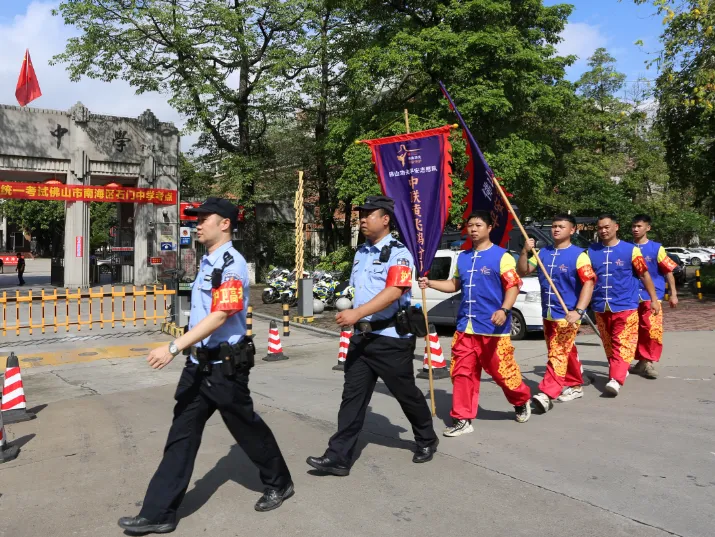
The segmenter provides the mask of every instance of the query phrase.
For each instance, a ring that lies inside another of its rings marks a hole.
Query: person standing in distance
[[[650,311],[656,317],[660,312],[660,304],[646,263],[638,246],[618,239],[617,233],[619,228],[618,220],[612,213],[599,216],[597,223],[598,234],[601,242],[591,245],[587,251],[597,277],[592,299],[592,308],[595,312],[598,327],[609,364],[609,380],[604,390],[611,395],[617,396],[627,377],[630,364],[634,359],[638,342],[638,317],[640,278],[651,300]]]
[[[24,274],[26,263],[22,252],[17,252],[16,257],[17,255],[17,262],[16,271],[18,275],[19,286],[25,286]]]
[[[658,372],[653,364],[661,359],[663,347],[663,317],[662,310],[656,315],[652,315],[650,299],[642,281],[640,281],[638,315],[639,320],[638,343],[635,359],[637,363],[631,370],[633,374],[638,374],[650,379],[658,378]],[[634,242],[640,249],[648,267],[648,271],[653,281],[658,300],[663,300],[665,292],[665,283],[667,279],[670,289],[670,296],[669,303],[671,308],[677,307],[678,301],[676,285],[672,272],[678,265],[668,257],[662,245],[654,241],[649,240],[647,235],[651,228],[651,217],[646,214],[639,214],[633,218],[631,227]]]
[[[257,511],[268,511],[276,508],[295,493],[291,476],[274,436],[267,424],[255,413],[248,385],[250,369],[253,365],[255,351],[252,339],[246,336],[246,312],[249,294],[249,280],[246,260],[231,246],[232,230],[238,219],[238,208],[228,200],[210,197],[199,207],[185,210],[187,215],[198,215],[197,233],[199,242],[207,248],[192,288],[190,318],[187,332],[170,344],[153,350],[146,359],[153,369],[162,369],[184,349],[191,349],[176,390],[174,414],[162,460],[150,483],[139,516],[120,518],[119,526],[133,534],[169,533],[177,527],[177,512],[188,487],[206,422],[217,409],[230,432],[253,463],[258,467],[266,491],[254,506]]]
[[[394,200],[384,196],[370,196],[360,210],[360,229],[367,241],[358,247],[354,260],[350,283],[355,289],[353,309],[344,310],[335,316],[338,326],[355,326],[355,334],[351,338],[344,366],[344,387],[339,411],[337,432],[331,437],[325,454],[320,457],[308,457],[307,464],[321,472],[341,476],[349,474],[358,437],[364,423],[366,412],[378,378],[382,380],[397,400],[411,424],[417,446],[412,461],[418,463],[431,461],[438,445],[431,414],[423,394],[415,383],[413,367],[416,338],[413,334],[399,334],[396,329],[396,317],[399,309],[410,304],[412,279],[413,259],[406,247],[391,237],[390,229],[394,216]]]
[[[490,242],[490,235],[493,225],[491,214],[486,211],[475,211],[466,219],[466,226],[472,242],[472,250],[461,252],[457,259],[457,267],[453,278],[446,281],[430,280],[426,277],[418,279],[420,288],[430,288],[447,293],[454,293],[462,290],[462,297],[457,316],[457,330],[453,339],[450,372],[453,383],[453,403],[451,413],[454,424],[443,432],[444,436],[454,437],[473,432],[472,420],[477,416],[482,368],[486,371],[502,389],[509,403],[515,407],[516,422],[524,423],[531,417],[530,389],[524,382],[518,365],[514,358],[514,348],[511,343],[511,310],[517,298],[522,282],[517,273],[515,259],[507,250]]]
[[[575,341],[581,320],[590,302],[596,277],[588,255],[584,251],[571,243],[571,238],[576,229],[576,220],[572,215],[563,214],[554,216],[551,229],[554,244],[544,247],[537,254],[569,311],[564,311],[559,300],[534,258],[527,259],[528,252],[533,251],[535,246],[534,238],[527,240],[517,263],[517,270],[521,277],[538,270],[538,276],[541,289],[541,298],[544,332],[548,355],[547,368],[539,388],[541,392],[533,397],[538,409],[545,413],[553,407],[553,399],[564,402],[583,397],[583,382],[581,366]]]

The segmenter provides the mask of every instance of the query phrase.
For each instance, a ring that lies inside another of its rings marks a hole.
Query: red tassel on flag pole
[[[42,95],[42,93],[32,63],[28,49],[25,54],[15,93],[17,100],[21,107],[25,106]]]

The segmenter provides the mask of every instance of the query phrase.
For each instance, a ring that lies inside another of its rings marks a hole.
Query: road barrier
[[[116,288],[112,286],[110,291],[105,292],[103,287],[96,290],[91,289],[83,291],[79,288],[75,293],[66,288],[63,295],[56,288],[52,293],[28,291],[25,295],[16,290],[15,295],[4,292],[0,296],[0,307],[2,318],[2,336],[14,330],[18,336],[21,330],[28,330],[31,335],[35,329],[44,334],[48,328],[57,333],[59,328],[64,327],[68,333],[71,326],[76,326],[78,332],[85,326],[90,330],[99,323],[101,330],[108,324],[113,328],[120,322],[123,328],[130,322],[136,327],[138,321],[145,326],[151,321],[155,325],[166,320],[170,314],[167,305],[168,297],[175,294],[175,290],[156,286],[146,287]]]

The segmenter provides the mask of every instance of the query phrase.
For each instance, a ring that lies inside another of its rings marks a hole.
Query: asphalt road
[[[443,438],[434,461],[424,465],[411,464],[411,428],[381,382],[372,400],[352,475],[344,478],[316,476],[304,462],[307,455],[321,455],[334,428],[342,386],[342,375],[330,369],[337,359],[337,339],[295,329],[282,343],[290,360],[276,363],[259,362],[250,381],[258,410],[275,432],[293,473],[297,494],[274,513],[257,513],[252,508],[262,489],[257,474],[216,415],[209,423],[175,535],[417,536],[450,535],[502,536],[578,536],[609,537],[712,536],[715,498],[715,367],[712,360],[713,332],[678,332],[665,334],[666,351],[659,381],[630,377],[617,400],[601,396],[606,372],[602,352],[593,335],[580,337],[579,348],[585,368],[597,376],[596,385],[587,387],[583,399],[559,405],[547,415],[534,417],[526,424],[517,424],[500,390],[489,380],[483,381],[476,433],[453,439]],[[116,519],[137,513],[149,479],[158,463],[171,419],[173,389],[182,365],[178,359],[161,373],[149,370],[142,358],[117,358],[74,364],[26,368],[23,374],[29,405],[39,409],[37,420],[7,426],[8,437],[23,447],[18,460],[0,466],[0,537],[121,535]],[[528,382],[533,387],[545,369],[545,350],[543,340],[516,342],[516,355]],[[435,382],[438,414],[434,423],[441,434],[450,408],[451,382],[447,379]],[[267,324],[255,321],[260,356],[266,350]],[[163,335],[133,336],[124,342],[158,341]],[[78,352],[93,342],[76,342]],[[418,384],[427,393],[427,381]],[[449,338],[441,338],[448,350]]]

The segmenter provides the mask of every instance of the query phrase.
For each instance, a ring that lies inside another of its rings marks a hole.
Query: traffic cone
[[[36,418],[36,415],[26,410],[26,401],[18,358],[12,352],[7,359],[2,396],[2,403],[0,407],[3,416],[4,422],[9,424],[31,420]]]
[[[432,371],[433,379],[441,379],[449,377],[449,371],[446,366],[446,362],[439,340],[439,338],[434,325],[430,323],[429,328],[430,332],[429,337],[429,342],[431,351]],[[423,362],[423,369],[417,374],[417,378],[429,378],[429,362],[428,358],[427,347],[425,346]]]
[[[288,358],[283,352],[279,332],[275,321],[271,321],[270,325],[268,343],[268,350],[267,355],[262,359],[265,361],[276,361],[287,360]]]
[[[343,330],[340,334],[340,338],[338,354],[338,361],[337,365],[333,366],[332,370],[343,371],[351,336],[353,334],[352,330],[348,331]]]
[[[17,456],[19,452],[19,447],[10,445],[6,440],[4,425],[2,417],[2,412],[0,412],[0,464],[14,460]]]

